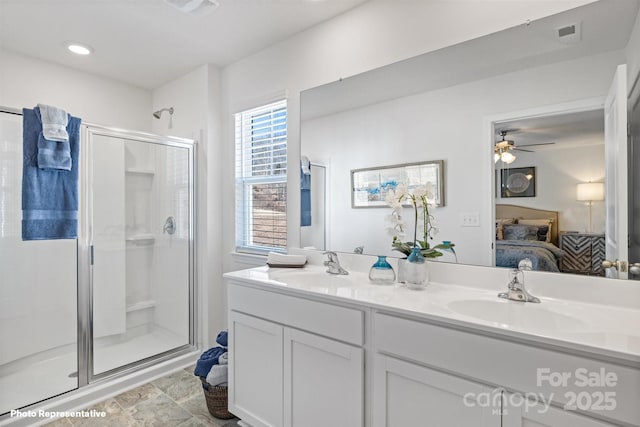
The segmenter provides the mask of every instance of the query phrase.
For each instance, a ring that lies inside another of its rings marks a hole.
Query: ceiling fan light
[[[507,151],[507,152],[502,153],[501,158],[501,160],[505,163],[509,164],[515,161],[516,160],[516,156]]]
[[[494,163],[496,163],[500,160],[501,156],[498,152],[495,152],[494,155]]]

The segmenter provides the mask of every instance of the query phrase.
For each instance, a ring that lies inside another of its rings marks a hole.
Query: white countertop
[[[539,345],[543,344],[615,360],[640,368],[640,309],[564,299],[535,294],[543,301],[539,304],[515,302],[496,297],[498,290],[432,282],[422,290],[412,290],[401,284],[385,285],[374,285],[368,279],[368,273],[353,271],[347,276],[326,274],[324,266],[308,265],[300,269],[291,269],[259,267],[224,274],[227,279],[244,282],[257,286],[303,296],[314,296],[329,301],[337,301],[422,318],[429,321],[443,323],[472,332],[477,331],[522,340]]]

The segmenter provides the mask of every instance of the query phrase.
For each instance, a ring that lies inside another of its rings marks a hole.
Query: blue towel
[[[42,127],[42,132],[38,139],[38,167],[42,169],[50,169],[71,170],[71,157],[69,139],[69,135],[66,129],[69,121],[69,116],[65,110],[55,107],[41,104],[36,107]]]
[[[41,132],[38,137],[37,150],[37,161],[39,169],[50,170],[63,170],[70,171],[72,167],[72,162],[69,142],[59,142],[47,140]]]
[[[211,369],[212,365],[218,364],[218,358],[228,350],[222,347],[214,347],[202,353],[196,364],[194,371],[194,375],[200,377],[206,377]]]
[[[301,160],[300,182],[301,190],[301,211],[300,226],[311,226],[311,183],[310,162],[304,155]]]
[[[22,240],[71,239],[77,239],[78,195],[78,164],[80,129],[81,119],[71,116],[66,129],[69,135],[69,139],[72,167],[70,171],[60,170],[43,170],[38,167],[38,139],[43,130],[38,109],[23,109],[23,158],[22,203],[23,216],[22,225]]]
[[[228,343],[228,335],[227,331],[221,331],[217,336],[216,341],[219,345],[223,347],[227,347]]]
[[[69,117],[65,110],[60,108],[43,104],[38,104],[37,107],[40,115],[40,119],[44,136],[48,141],[65,142],[69,142],[69,135],[66,129],[68,125]]]

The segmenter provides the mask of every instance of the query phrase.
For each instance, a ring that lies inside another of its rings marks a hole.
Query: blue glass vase
[[[420,247],[417,246],[413,248],[411,253],[406,260],[402,260],[403,264],[403,279],[409,289],[422,289],[428,282],[428,265],[424,256],[422,255]]]
[[[414,246],[411,253],[410,254],[407,259],[407,262],[414,263],[424,263],[425,259],[421,252],[421,248],[417,246]]]
[[[374,263],[370,269],[369,274],[369,280],[375,284],[387,285],[395,283],[396,276],[394,271],[392,267],[386,259],[386,256],[378,256],[378,260]]]

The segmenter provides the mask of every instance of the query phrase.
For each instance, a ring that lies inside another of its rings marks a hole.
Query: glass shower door
[[[92,271],[93,377],[105,375],[134,363],[168,353],[192,343],[192,283],[192,148],[190,144],[166,143],[155,137],[100,130],[90,129],[92,246],[93,250]]]
[[[78,384],[77,323],[77,240],[48,240],[22,241],[21,234],[21,189],[23,153],[22,130],[22,118],[21,114],[2,111],[0,115],[0,415],[77,388]]]

